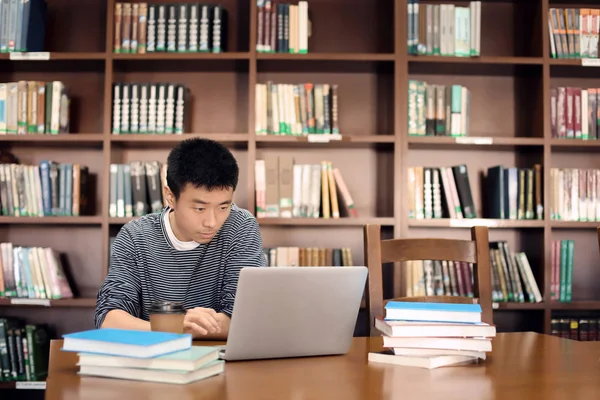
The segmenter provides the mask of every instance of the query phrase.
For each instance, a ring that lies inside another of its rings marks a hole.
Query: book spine
[[[167,10],[168,16],[167,23],[167,27],[166,52],[177,52],[177,6],[173,5],[169,5]]]
[[[199,4],[190,4],[189,7],[189,14],[188,45],[188,52],[198,52],[199,21]]]
[[[157,6],[151,3],[148,7],[147,27],[146,34],[146,52],[153,52],[157,51]]]
[[[184,4],[179,4],[177,7],[178,12],[177,19],[177,52],[185,52],[189,51],[189,41],[188,37],[189,31],[189,10],[188,5]]]
[[[137,52],[140,54],[145,54],[147,51],[147,19],[148,7],[147,3],[139,3],[138,30],[138,37]]]
[[[121,100],[122,84],[116,82],[113,86],[113,106],[112,129],[112,133],[117,134],[121,133]]]

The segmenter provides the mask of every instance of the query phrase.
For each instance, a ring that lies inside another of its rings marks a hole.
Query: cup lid
[[[152,304],[150,312],[153,313],[184,313],[185,311],[183,307],[183,302],[164,301],[160,301]]]

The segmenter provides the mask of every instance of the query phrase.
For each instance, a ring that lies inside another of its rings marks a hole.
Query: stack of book
[[[476,363],[486,359],[486,353],[492,350],[491,340],[496,334],[495,326],[481,322],[481,308],[479,304],[456,304],[389,301],[385,308],[385,318],[375,318],[375,326],[382,334],[384,351],[368,353],[369,362],[393,364],[431,369],[446,366]]]
[[[219,347],[211,346],[192,346],[191,335],[160,332],[111,329],[98,329],[64,335],[63,351],[77,352],[79,357],[79,375],[178,384],[185,384],[218,375],[224,371],[224,361],[219,359]]]

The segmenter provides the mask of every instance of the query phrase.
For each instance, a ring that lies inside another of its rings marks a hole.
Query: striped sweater
[[[112,243],[109,272],[98,293],[95,315],[95,326],[99,328],[108,312],[113,309],[121,309],[136,317],[149,321],[149,308],[156,301],[182,301],[186,309],[197,307],[211,308],[218,312],[223,312],[231,317],[240,269],[244,267],[257,267],[266,266],[266,259],[262,247],[262,241],[257,221],[249,211],[232,205],[230,215],[215,237],[208,244],[201,244],[191,250],[176,250],[168,237],[163,218],[170,209],[166,208],[161,212],[149,214],[124,225]]]

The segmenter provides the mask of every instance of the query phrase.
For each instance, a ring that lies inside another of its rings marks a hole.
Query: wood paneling
[[[119,82],[180,82],[191,88],[190,132],[222,141],[233,150],[240,166],[240,182],[235,201],[254,212],[254,160],[268,154],[291,154],[299,162],[330,160],[341,169],[362,217],[355,221],[260,220],[265,247],[314,244],[324,247],[352,246],[356,263],[363,263],[361,224],[374,223],[385,225],[386,237],[456,237],[469,234],[448,220],[417,221],[407,219],[406,167],[420,165],[443,166],[467,163],[477,211],[484,209],[481,174],[489,166],[497,165],[530,167],[535,161],[544,165],[544,198],[548,200],[549,167],[600,167],[596,153],[600,143],[551,139],[549,120],[549,88],[561,85],[600,87],[597,68],[582,68],[579,60],[556,60],[549,57],[546,13],[549,7],[593,5],[593,1],[484,1],[482,5],[481,58],[407,56],[406,0],[309,0],[312,27],[308,55],[256,53],[255,49],[257,18],[254,0],[216,0],[228,10],[227,51],[220,54],[112,54],[114,0],[99,1],[54,0],[50,2],[46,49],[52,52],[50,62],[10,61],[8,54],[0,54],[0,81],[31,79],[65,81],[72,94],[72,135],[11,137],[0,135],[0,149],[14,151],[26,164],[45,159],[86,163],[95,176],[96,216],[36,221],[25,218],[0,217],[0,238],[28,245],[49,245],[63,251],[73,265],[76,284],[92,300],[107,270],[109,240],[128,219],[108,218],[108,164],[139,159],[165,159],[170,148],[183,138],[164,135],[110,135],[112,83]],[[526,251],[539,285],[548,301],[551,240],[575,238],[574,302],[567,304],[500,304],[494,318],[501,330],[527,330],[548,331],[552,310],[600,309],[600,298],[594,285],[599,255],[594,223],[550,221],[548,213],[542,221],[474,221],[490,225],[490,240],[507,240],[513,249]],[[344,140],[314,145],[301,138],[254,135],[255,82],[281,83],[334,83],[339,85],[339,120]],[[422,79],[432,83],[466,85],[471,91],[471,136],[492,137],[492,144],[460,143],[452,138],[407,136],[407,80]],[[92,306],[94,301],[84,300],[45,310],[0,303],[0,315],[22,315],[35,321],[45,319],[65,332],[90,326],[89,311],[79,308]],[[397,269],[384,273],[384,285],[391,294],[401,282]],[[420,4],[441,4],[425,0]],[[468,6],[466,1],[453,3]]]

